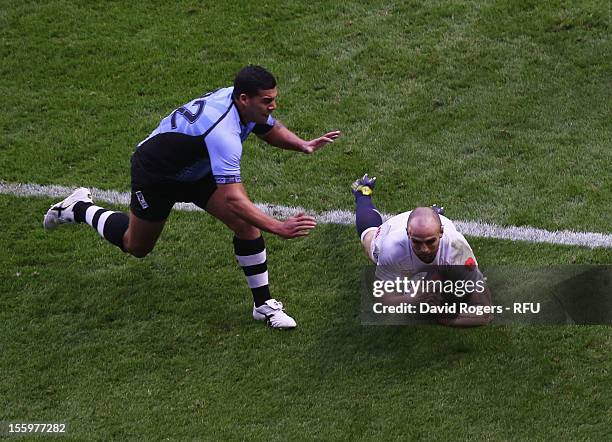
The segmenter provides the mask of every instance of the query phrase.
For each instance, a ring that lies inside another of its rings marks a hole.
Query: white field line
[[[567,230],[557,231],[551,231],[530,227],[499,226],[475,221],[454,220],[458,230],[467,236],[556,244],[582,246],[593,248],[612,248],[612,234],[589,232],[579,232]],[[320,224],[331,224],[354,225],[354,213],[349,211],[337,210],[323,212],[318,214],[300,207],[289,207],[260,202],[257,206],[266,213],[277,218],[283,218],[303,212],[314,215]],[[62,199],[72,192],[75,188],[65,186],[10,183],[0,181],[0,194],[30,197],[45,197]],[[93,197],[97,201],[127,206],[130,199],[130,193],[91,188]],[[178,203],[174,208],[183,211],[202,211],[193,204]],[[383,218],[387,219],[393,215],[383,214]]]

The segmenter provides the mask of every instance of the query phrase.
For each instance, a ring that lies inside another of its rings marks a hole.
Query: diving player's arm
[[[232,212],[235,216],[264,231],[269,232],[288,239],[307,235],[316,225],[314,218],[303,214],[299,214],[291,217],[284,221],[280,221],[267,215],[256,207],[249,198],[242,184],[240,183],[233,183],[229,184],[217,184],[217,188],[216,192],[220,192],[227,209]]]
[[[481,326],[489,324],[494,318],[493,313],[474,314],[466,313],[459,313],[455,318],[437,318],[438,323],[448,326],[461,328]],[[471,294],[468,305],[479,305],[487,307],[492,307],[491,294],[489,289],[486,285],[485,288],[482,292],[475,292]]]
[[[458,315],[452,318],[439,318],[438,322],[445,325],[453,327],[473,327],[486,325],[491,322],[494,318],[493,314],[491,293],[479,268],[473,251],[464,236],[456,230],[452,224],[452,228],[445,228],[445,234],[452,235],[453,239],[451,250],[452,255],[449,262],[453,264],[454,271],[460,271],[459,279],[466,281],[470,280],[477,286],[479,282],[483,284],[484,290],[473,290],[463,302],[470,306],[482,306],[483,310],[480,314],[475,313],[459,312]]]
[[[302,139],[283,125],[280,121],[275,120],[274,124],[270,130],[265,133],[262,133],[256,135],[271,145],[281,148],[310,154],[329,143],[333,143],[335,139],[341,135],[340,131],[331,131],[318,138],[308,141]]]

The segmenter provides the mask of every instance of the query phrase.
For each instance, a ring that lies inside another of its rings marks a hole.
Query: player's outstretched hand
[[[321,137],[308,141],[303,147],[302,151],[307,154],[311,154],[325,145],[329,143],[333,143],[342,133],[339,131],[332,131],[327,133]]]
[[[283,222],[279,231],[275,233],[284,238],[289,239],[308,235],[310,230],[311,230],[316,226],[316,222],[314,218],[302,213],[289,218]]]

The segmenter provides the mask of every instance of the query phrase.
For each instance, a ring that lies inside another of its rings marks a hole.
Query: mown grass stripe
[[[554,231],[525,226],[500,226],[476,221],[454,220],[457,229],[467,236],[509,240],[580,246],[592,248],[612,248],[612,234],[592,232],[580,232],[568,230]],[[354,225],[354,214],[348,211],[340,210],[334,210],[316,213],[301,207],[284,206],[267,203],[256,203],[258,207],[269,215],[280,218],[284,218],[301,213],[313,214],[316,218],[318,223],[327,224]],[[63,198],[72,192],[73,188],[56,185],[43,185],[0,182],[0,194],[29,197],[44,197]],[[92,194],[96,201],[128,206],[130,197],[129,192],[91,188]],[[175,209],[185,211],[202,211],[197,206],[187,203],[177,203]],[[392,215],[383,213],[383,219],[389,219]]]

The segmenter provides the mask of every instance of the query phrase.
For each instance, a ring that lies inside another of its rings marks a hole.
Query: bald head
[[[443,234],[443,228],[441,220],[438,214],[432,209],[428,207],[418,207],[410,213],[407,223],[407,232],[410,239],[413,251],[422,261],[428,263],[434,260],[440,244],[440,240]]]
[[[432,209],[428,207],[417,207],[409,214],[407,225],[408,230],[414,235],[419,236],[430,236],[441,232],[442,224],[439,215]]]

